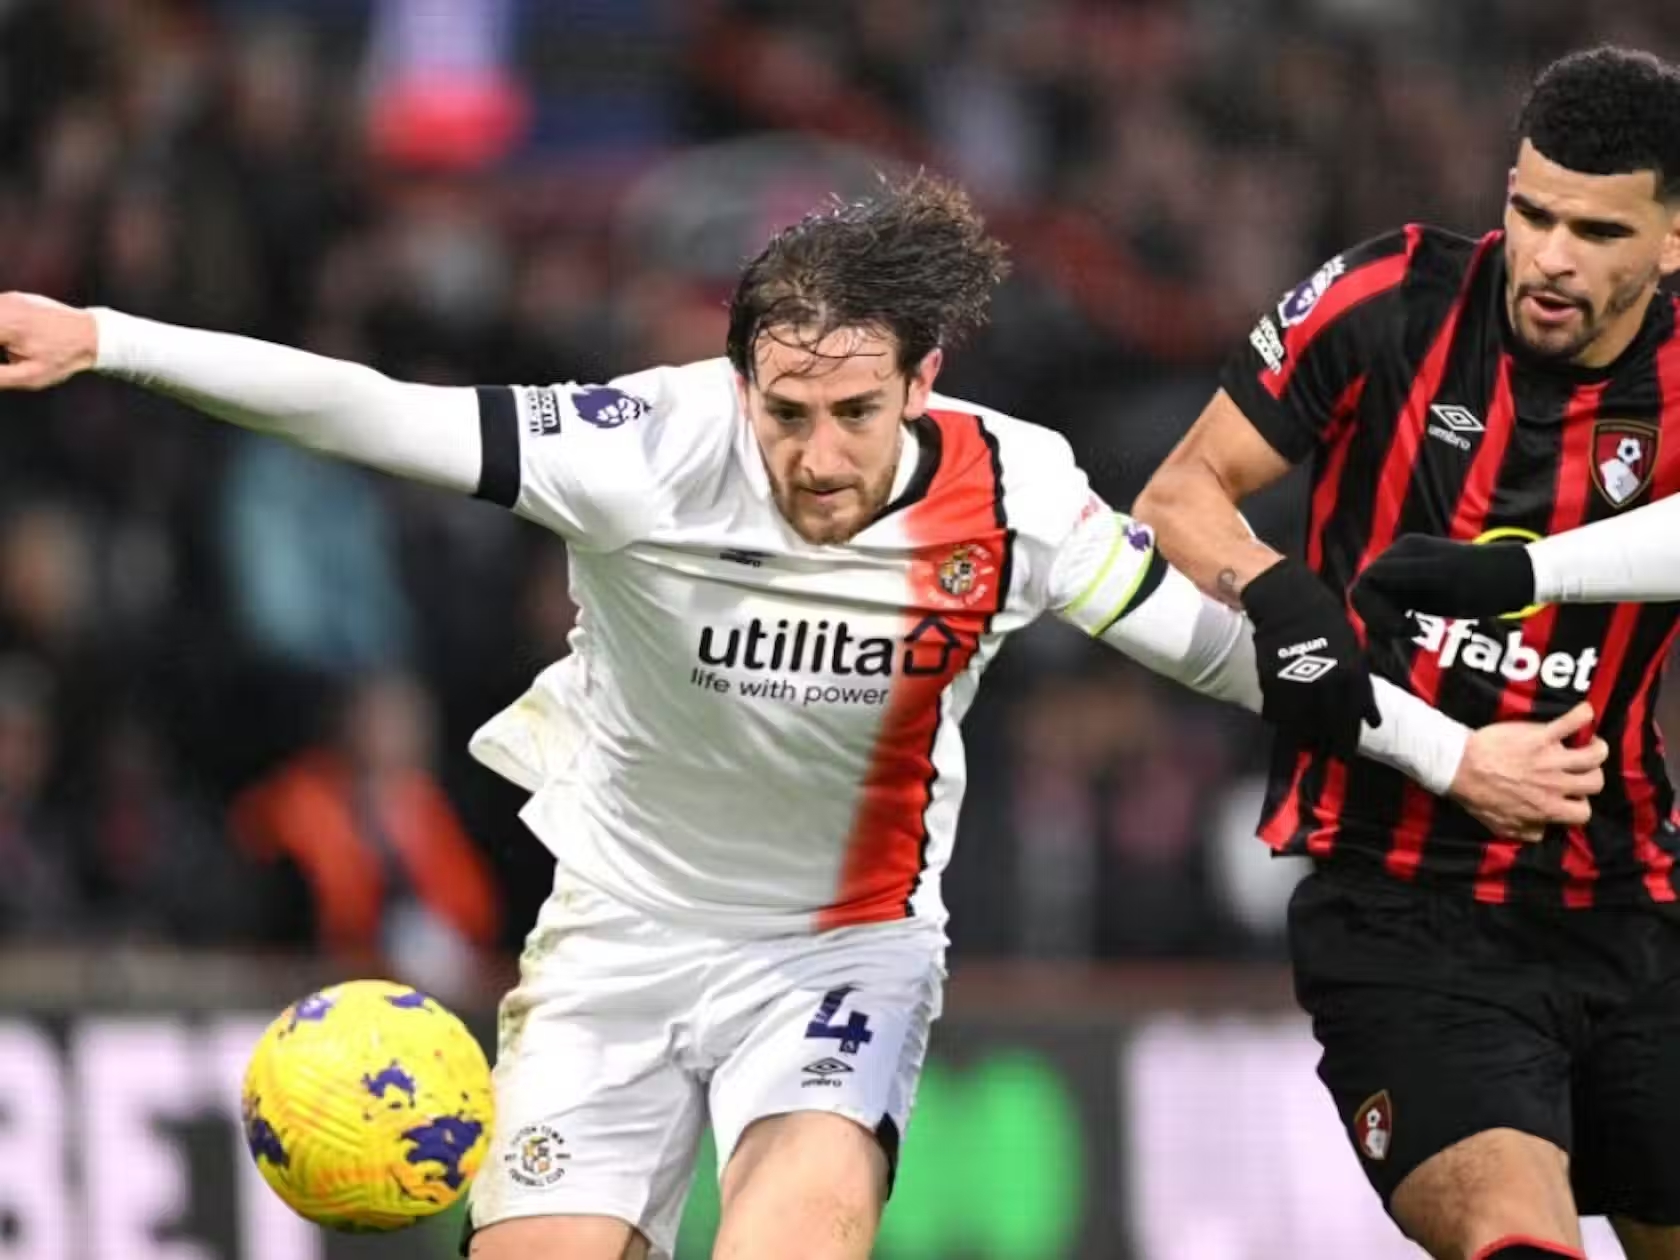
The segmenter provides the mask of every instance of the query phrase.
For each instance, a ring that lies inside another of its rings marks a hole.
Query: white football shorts
[[[841,1115],[878,1134],[891,1161],[906,1127],[932,1024],[940,1012],[944,973],[943,932],[912,920],[770,939],[729,938],[665,924],[579,883],[562,869],[521,957],[521,981],[502,1003],[494,1077],[496,1117],[492,1146],[471,1190],[471,1230],[508,1219],[552,1215],[605,1215],[628,1221],[649,1239],[655,1260],[672,1254],[704,1124],[712,1122],[721,1174],[744,1130],[757,1118],[816,1110]]]

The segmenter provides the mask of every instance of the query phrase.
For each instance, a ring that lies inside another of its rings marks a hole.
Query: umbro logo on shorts
[[[839,1087],[842,1083],[838,1078],[853,1072],[852,1066],[836,1058],[826,1057],[805,1066],[803,1070],[807,1077],[801,1087]]]

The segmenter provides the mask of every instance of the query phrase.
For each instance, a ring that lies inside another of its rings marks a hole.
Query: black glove
[[[1361,722],[1381,724],[1366,657],[1340,601],[1313,571],[1299,561],[1285,558],[1250,581],[1242,591],[1241,599],[1252,623],[1263,701],[1261,715],[1298,741],[1344,758],[1357,753]]]
[[[1372,634],[1403,637],[1414,633],[1407,614],[1413,612],[1465,618],[1491,617],[1520,610],[1534,603],[1535,583],[1533,568],[1525,547],[1508,543],[1475,544],[1409,534],[1397,541],[1360,574],[1351,593],[1354,606]]]

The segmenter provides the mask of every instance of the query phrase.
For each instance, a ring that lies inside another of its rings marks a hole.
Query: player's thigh
[[[796,1253],[809,1260],[861,1260],[870,1253],[888,1193],[889,1161],[877,1135],[844,1116],[809,1111],[766,1117],[752,1123],[737,1143],[722,1177],[722,1213],[714,1253],[715,1260],[768,1260]]]
[[[647,1241],[626,1222],[607,1217],[578,1216],[574,1217],[536,1217],[505,1220],[473,1234],[468,1249],[469,1260],[646,1260],[649,1254]]]
[[[1290,929],[1297,993],[1322,1049],[1319,1069],[1369,1181],[1403,1231],[1445,1257],[1511,1233],[1569,1242],[1577,1231],[1564,1156],[1571,1140],[1571,1056],[1560,1032],[1545,1023],[1543,1002],[1521,1010],[1489,995],[1505,942],[1487,931],[1471,907],[1354,891],[1310,876],[1291,904]]]
[[[1429,1157],[1404,1177],[1393,1193],[1389,1211],[1405,1233],[1438,1260],[1466,1260],[1501,1239],[1515,1237],[1537,1239],[1574,1248],[1581,1247],[1578,1216],[1569,1185],[1568,1156],[1554,1144],[1533,1135],[1509,1129],[1492,1129],[1476,1133]]]
[[[1680,1152],[1676,1148],[1676,1134],[1680,1132],[1680,979],[1645,989],[1620,1010],[1601,1019],[1577,1069],[1574,1100],[1575,1124],[1574,1185],[1583,1214],[1604,1214],[1649,1227],[1654,1238],[1680,1228]],[[1672,1249],[1651,1254],[1680,1255]]]
[[[814,943],[806,953],[779,961],[764,979],[771,987],[762,1001],[742,1007],[751,1013],[742,1035],[712,1077],[710,1103],[726,1198],[721,1238],[732,1246],[754,1246],[736,1255],[777,1255],[781,1226],[816,1211],[841,1257],[860,1232],[872,1239],[882,1205],[891,1190],[901,1138],[908,1124],[933,1022],[940,1008],[942,973],[938,954],[917,940],[860,931],[853,936]]]
[[[1626,1260],[1680,1260],[1680,1227],[1647,1225],[1621,1217],[1612,1217],[1611,1222],[1624,1251]]]
[[[522,965],[522,983],[503,1004],[500,1041],[494,1075],[496,1118],[490,1149],[471,1189],[469,1229],[495,1238],[492,1227],[514,1221],[545,1218],[607,1218],[607,1223],[521,1227],[552,1232],[605,1230],[609,1249],[615,1220],[649,1240],[651,1256],[670,1255],[693,1170],[705,1116],[704,1086],[685,1061],[674,1030],[689,1018],[702,986],[705,958],[690,941],[669,941],[660,929],[579,891],[563,913],[547,906]]]

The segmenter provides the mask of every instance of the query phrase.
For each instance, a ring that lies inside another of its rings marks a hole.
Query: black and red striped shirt
[[[1554,534],[1680,491],[1680,351],[1674,298],[1658,294],[1634,343],[1602,370],[1543,361],[1527,353],[1510,331],[1504,300],[1506,266],[1501,232],[1475,241],[1415,224],[1328,262],[1264,317],[1222,375],[1224,389],[1275,448],[1295,463],[1311,458],[1312,484],[1305,559],[1343,599],[1357,573],[1403,532],[1492,541]],[[1658,679],[1680,621],[1680,604],[1547,606],[1477,623],[1424,618],[1414,640],[1369,642],[1373,669],[1472,727],[1511,718],[1550,719],[1587,698],[1611,752],[1588,827],[1554,827],[1538,845],[1497,838],[1451,801],[1435,798],[1386,766],[1313,754],[1281,740],[1274,754],[1262,835],[1276,850],[1380,868],[1397,879],[1467,888],[1481,901],[1581,906],[1675,901],[1680,832],[1653,711]]]

